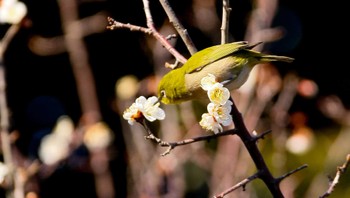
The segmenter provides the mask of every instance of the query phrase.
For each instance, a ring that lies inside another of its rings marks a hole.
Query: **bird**
[[[216,76],[216,81],[222,83],[225,87],[231,91],[240,88],[247,80],[252,69],[257,65],[263,63],[267,63],[277,61],[290,63],[294,61],[294,58],[283,56],[266,54],[252,49],[264,42],[258,42],[250,45],[247,41],[237,41],[229,43],[214,45],[201,50],[195,53],[181,66],[170,71],[163,76],[159,82],[157,92],[158,97],[160,102],[164,104],[179,104],[186,101],[193,100],[207,100],[207,93],[201,88],[201,79],[209,74]]]

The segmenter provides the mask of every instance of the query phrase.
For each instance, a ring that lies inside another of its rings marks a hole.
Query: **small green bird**
[[[158,86],[158,96],[163,104],[176,104],[190,100],[201,100],[207,98],[207,93],[201,88],[201,79],[209,74],[213,74],[216,78],[217,81],[223,83],[225,87],[231,91],[240,87],[246,82],[251,71],[255,65],[262,63],[266,63],[274,61],[291,62],[295,59],[286,56],[268,55],[251,49],[263,42],[261,42],[251,45],[244,41],[239,41],[226,44],[217,45],[206,48],[192,55],[182,67],[174,69],[163,76]]]

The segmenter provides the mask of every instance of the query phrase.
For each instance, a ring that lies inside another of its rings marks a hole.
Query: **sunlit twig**
[[[227,43],[228,41],[229,23],[229,19],[230,13],[232,9],[230,8],[229,1],[227,0],[223,0],[222,15],[221,33],[221,44]]]
[[[131,30],[132,31],[140,31],[145,33],[150,34],[154,37],[164,46],[166,50],[170,52],[179,62],[184,63],[188,60],[183,56],[168,42],[167,38],[162,35],[158,32],[154,26],[154,24],[150,9],[148,0],[143,0],[144,8],[147,24],[147,28],[133,25],[129,24],[125,24],[117,21],[110,17],[108,17],[109,26],[107,26],[107,28],[112,30],[118,28],[126,28]],[[176,64],[174,67],[177,66]]]
[[[346,158],[346,160],[343,165],[338,167],[336,175],[332,181],[328,189],[324,194],[319,197],[321,198],[325,198],[331,195],[331,194],[334,190],[336,186],[339,182],[340,177],[345,173],[350,163],[350,154],[348,154]]]
[[[160,2],[168,17],[170,22],[171,22],[176,30],[177,31],[184,42],[187,48],[192,55],[197,52],[197,50],[193,42],[189,36],[187,31],[180,22],[177,18],[173,10],[169,4],[168,0],[160,0]]]

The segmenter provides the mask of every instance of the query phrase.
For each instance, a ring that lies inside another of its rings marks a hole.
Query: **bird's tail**
[[[287,62],[289,63],[294,61],[294,58],[289,57],[285,56],[271,55],[263,55],[262,57],[261,55],[260,61],[263,62],[272,62],[274,61]]]
[[[273,55],[261,54],[261,52],[259,52],[252,50],[255,47],[263,43],[264,42],[259,42],[249,45],[247,43],[248,42],[243,42],[241,43],[247,44],[242,46],[242,50],[248,50],[248,51],[257,53],[257,56],[260,56],[260,62],[264,62],[266,63],[275,61],[286,62],[290,63],[294,61],[294,58],[283,56]]]

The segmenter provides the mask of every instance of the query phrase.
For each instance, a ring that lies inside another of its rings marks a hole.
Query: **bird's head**
[[[185,79],[182,70],[176,69],[174,69],[163,76],[158,85],[157,96],[158,94],[159,101],[160,101],[165,104],[176,104],[181,102],[187,99],[186,97],[188,93],[185,86]]]
[[[171,102],[171,100],[166,96],[166,92],[165,90],[161,90],[159,91],[158,92],[158,101],[162,102],[164,104],[170,104]]]
[[[171,81],[167,78],[162,77],[164,78],[160,81],[158,88],[157,94],[158,98],[158,100],[164,104],[172,104],[176,103],[174,100],[176,94],[175,92],[176,88],[173,85]]]

